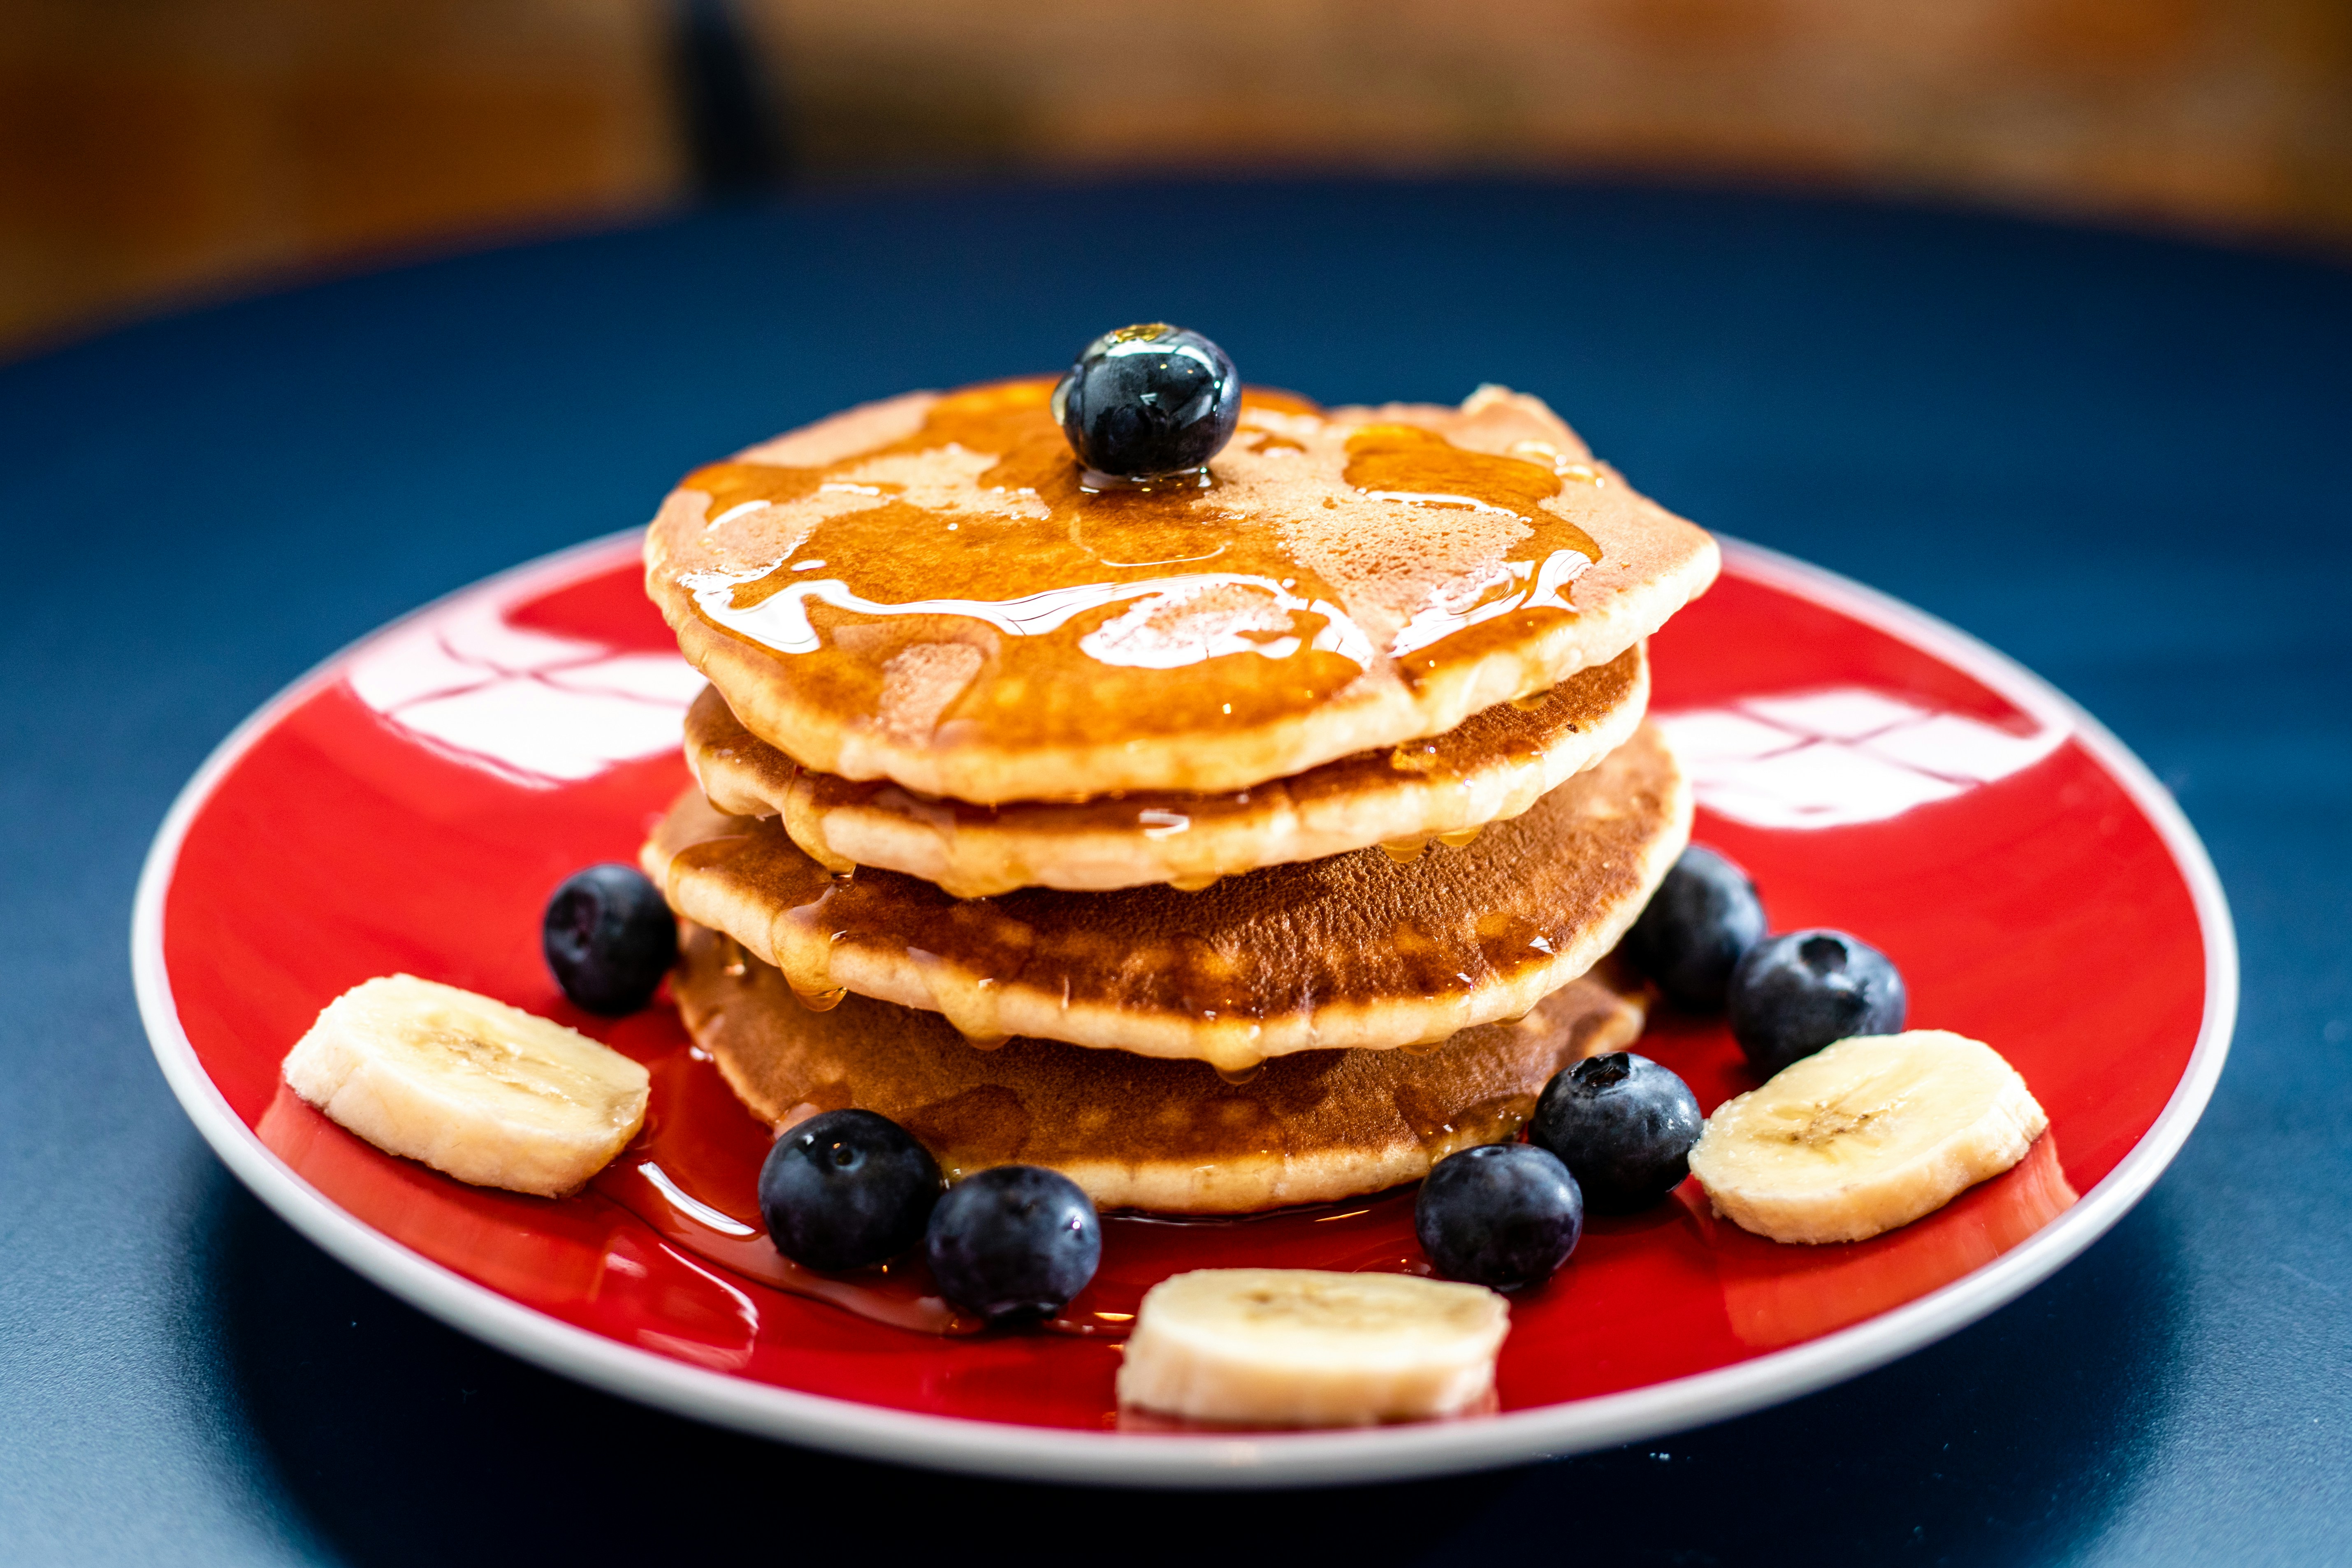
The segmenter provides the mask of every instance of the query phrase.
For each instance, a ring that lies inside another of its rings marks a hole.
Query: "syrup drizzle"
[[[1506,636],[1515,636],[1542,612],[1575,613],[1566,595],[1577,578],[1602,557],[1591,534],[1541,505],[1562,489],[1562,475],[1538,462],[1458,448],[1434,432],[1410,425],[1372,425],[1349,437],[1344,479],[1373,499],[1405,505],[1507,513],[1528,527],[1525,558],[1507,560],[1466,584],[1452,585],[1398,631],[1387,651],[1412,678],[1439,668],[1436,647],[1482,625],[1490,628],[1475,644],[1482,650]],[[1446,652],[1459,657],[1465,649],[1450,647]]]
[[[1561,492],[1565,470],[1551,462],[1465,450],[1416,426],[1366,425],[1347,436],[1344,474],[1324,480],[1323,504],[1374,528],[1397,509],[1496,514],[1521,532],[1505,554],[1441,587],[1392,633],[1373,637],[1276,512],[1245,501],[1243,467],[1295,464],[1297,441],[1261,428],[1183,484],[1091,488],[1048,411],[1049,382],[1040,378],[972,388],[938,399],[915,434],[818,468],[732,460],[697,469],[682,487],[709,496],[705,530],[748,519],[781,542],[782,559],[680,575],[705,622],[790,663],[796,697],[814,710],[874,715],[887,731],[936,744],[987,743],[1014,748],[1100,739],[1107,725],[1158,734],[1238,729],[1315,709],[1386,658],[1414,681],[1517,637],[1545,616],[1572,616],[1571,586],[1601,552],[1591,535],[1545,503]],[[1314,424],[1312,406],[1253,391],[1243,417]],[[1222,660],[1215,679],[1171,682],[1152,674]],[[1443,529],[1434,518],[1403,525],[1403,538]]]
[[[690,573],[682,579],[709,623],[794,661],[794,681],[814,700],[843,699],[846,712],[885,708],[890,661],[908,649],[960,640],[995,662],[992,679],[968,683],[931,717],[1003,739],[1034,736],[1053,706],[1035,694],[1078,668],[1137,672],[1121,702],[1150,699],[1165,716],[1204,723],[1206,713],[1167,714],[1170,687],[1148,675],[1232,655],[1254,655],[1269,668],[1259,679],[1193,693],[1193,708],[1244,717],[1314,705],[1357,678],[1376,656],[1366,633],[1337,604],[1337,596],[1283,544],[1277,527],[1201,504],[1215,489],[1213,473],[1183,486],[1089,488],[1047,407],[1050,384],[1043,379],[981,387],[940,398],[914,436],[823,468],[717,463],[688,476],[685,486],[710,495],[708,527],[769,507],[817,512],[815,524],[787,560],[731,572]]]

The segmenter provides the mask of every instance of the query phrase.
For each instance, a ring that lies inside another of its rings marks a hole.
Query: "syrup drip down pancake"
[[[800,849],[835,873],[873,866],[927,879],[959,898],[988,897],[1027,886],[1092,891],[1162,883],[1191,889],[1267,866],[1310,860],[1380,845],[1408,858],[1437,839],[1457,847],[1491,823],[1518,816],[1571,776],[1593,766],[1633,734],[1646,709],[1649,673],[1640,645],[1605,664],[1580,672],[1549,692],[1485,710],[1444,734],[1326,763],[1296,777],[1218,795],[1145,792],[1076,803],[1026,802],[988,806],[915,795],[890,781],[854,782],[803,768],[743,728],[714,688],[705,690],[686,720],[686,753],[707,797],[722,813],[777,817]]]

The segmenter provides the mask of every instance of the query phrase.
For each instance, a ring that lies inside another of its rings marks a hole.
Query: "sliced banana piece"
[[[1493,1388],[1496,1355],[1510,1326],[1504,1298],[1482,1287],[1392,1274],[1257,1268],[1199,1270],[1173,1276],[1143,1297],[1117,1382],[1121,1403],[1202,1421],[1288,1426],[1355,1426],[1459,1414]]]
[[[1839,1041],[1790,1066],[1759,1089],[1724,1102],[1710,1117],[1688,1161],[1717,1213],[1749,1231],[1783,1243],[1860,1241],[1909,1223],[1940,1207],[1965,1189],[2012,1167],[2048,1125],[2046,1116],[2018,1073],[1990,1046],[1947,1031],[1921,1030]]]
[[[284,1060],[283,1076],[295,1092],[348,1130],[384,1151],[415,1159],[465,1183],[549,1196],[563,1195],[581,1187],[633,1138],[643,1122],[649,1097],[649,1074],[640,1064],[571,1029],[471,992],[402,974],[366,981],[331,1003]]]

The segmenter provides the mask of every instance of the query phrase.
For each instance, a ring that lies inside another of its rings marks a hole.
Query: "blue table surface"
[[[0,1559],[12,1563],[483,1563],[919,1553],[930,1559],[1466,1561],[2230,1563],[2352,1561],[2352,272],[2327,264],[1979,216],[1726,194],[1495,184],[959,190],[810,197],[385,270],[156,321],[0,369]],[[2179,798],[2218,861],[2244,942],[2245,995],[2232,1058],[2203,1123],[2147,1201],[2078,1261],[1990,1319],[1895,1365],[1780,1408],[1635,1448],[1478,1477],[1357,1490],[1182,1499],[970,1481],[839,1459],[713,1431],[568,1384],[444,1329],[331,1262],[245,1194],[178,1112],[135,1018],[125,953],[130,895],[145,844],[181,782],[242,715],[336,647],[432,595],[563,543],[639,522],[688,466],[861,398],[1051,366],[1104,327],[1153,317],[1210,331],[1252,377],[1330,400],[1454,399],[1489,379],[1543,394],[1643,488],[1703,523],[1827,564],[1940,614],[2037,668],[2120,732]]]

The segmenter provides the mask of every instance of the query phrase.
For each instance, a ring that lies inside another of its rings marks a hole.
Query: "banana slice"
[[[630,1141],[643,1122],[649,1097],[649,1076],[644,1066],[572,1030],[465,990],[400,974],[366,981],[331,1003],[284,1060],[283,1075],[294,1091],[343,1127],[388,1152],[413,1158],[466,1183],[550,1196],[563,1195],[582,1186]]]
[[[1128,1345],[1117,1388],[1121,1403],[1211,1422],[1290,1426],[1353,1426],[1459,1414],[1493,1388],[1496,1355],[1509,1326],[1504,1298],[1482,1287],[1391,1274],[1256,1268],[1198,1270],[1171,1277],[1145,1294]]]
[[[1727,1101],[1711,1115],[1688,1160],[1717,1213],[1749,1231],[1779,1242],[1822,1243],[1861,1240],[1909,1223],[1942,1206],[1967,1188],[2012,1167],[2047,1126],[2047,1118],[2017,1072],[1990,1047],[1948,1031],[1925,1030],[1841,1040],[1787,1068],[1759,1089]]]

